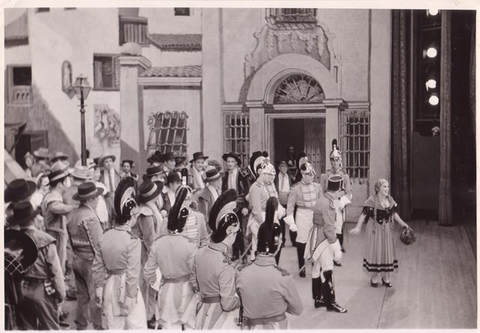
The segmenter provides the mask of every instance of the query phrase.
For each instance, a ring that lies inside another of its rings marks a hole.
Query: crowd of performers
[[[286,314],[300,315],[304,308],[294,281],[295,272],[290,273],[278,266],[287,228],[298,255],[299,277],[306,278],[306,265],[311,264],[313,306],[337,313],[348,312],[336,302],[333,278],[334,265],[341,265],[345,209],[352,200],[352,190],[348,176],[342,169],[342,156],[334,140],[330,154],[331,168],[321,175],[319,183],[314,182],[316,172],[304,153],[294,155],[292,146],[285,159],[277,162],[277,168],[270,162],[267,152],[254,151],[247,167],[242,168],[239,156],[231,152],[222,156],[226,166],[224,173],[219,162],[206,163],[209,157],[200,152],[194,153],[190,169],[185,168],[187,159],[157,152],[148,159],[151,164],[141,179],[132,172],[134,161],[122,160],[123,173],[113,169],[114,155],[106,154],[96,160],[87,159],[87,166],[75,165],[72,171],[67,160],[57,160],[36,179],[37,183],[24,179],[13,180],[6,188],[5,259],[6,319],[7,329],[61,329],[62,306],[68,291],[75,291],[77,303],[75,322],[77,330],[87,329],[90,322],[94,329],[231,329],[240,328],[287,329],[289,325]],[[408,227],[395,211],[396,204],[389,194],[388,181],[380,180],[375,185],[375,194],[369,198],[352,234],[358,234],[367,220],[367,249],[363,267],[372,274],[371,285],[391,287],[390,276],[398,267],[392,235],[393,222]],[[40,200],[32,200],[37,192],[49,185]],[[64,283],[69,274],[73,274],[72,283]]]

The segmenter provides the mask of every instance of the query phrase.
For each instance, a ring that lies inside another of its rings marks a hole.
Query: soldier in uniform
[[[294,225],[298,228],[296,243],[298,262],[299,268],[303,267],[305,263],[304,258],[305,248],[307,241],[309,232],[313,223],[313,208],[316,204],[318,200],[323,194],[320,184],[313,182],[314,177],[316,173],[312,165],[308,161],[306,157],[299,160],[300,172],[302,176],[301,181],[295,184],[289,192],[287,206],[287,215],[284,220],[290,227]],[[306,277],[305,269],[303,268],[300,273],[300,277]],[[295,206],[297,206],[296,214],[295,215],[295,220],[293,216]]]
[[[332,151],[330,154],[330,158],[331,168],[321,175],[320,179],[320,183],[325,192],[327,187],[328,178],[333,175],[337,175],[343,178],[341,185],[340,199],[335,201],[335,205],[341,214],[337,214],[336,229],[337,238],[338,238],[343,252],[345,252],[343,245],[343,227],[345,220],[345,207],[351,202],[353,195],[350,180],[348,174],[343,171],[342,153],[337,148],[337,141],[335,138],[332,142]],[[341,265],[341,264],[335,262],[335,265]]]
[[[248,193],[250,188],[249,173],[247,169],[240,168],[241,164],[241,160],[239,156],[232,152],[230,152],[223,155],[222,158],[226,163],[227,167],[227,171],[222,179],[222,193],[229,189],[235,189],[237,192],[237,207],[236,211],[240,221],[241,229],[237,236],[232,248],[233,252],[232,260],[238,259],[244,252],[246,247],[246,237],[244,237],[247,232],[247,228],[249,211],[249,204],[245,198]]]
[[[102,308],[106,318],[107,328],[116,330],[131,329],[147,329],[145,307],[142,294],[139,290],[139,282],[141,266],[141,242],[131,231],[129,223],[138,210],[134,197],[135,180],[130,177],[126,177],[119,183],[115,193],[114,202],[116,216],[116,226],[106,232],[100,237],[95,249],[95,258],[92,265],[93,277],[96,289],[96,305]]]
[[[251,208],[251,212],[248,223],[247,234],[252,234],[252,239],[251,243],[252,251],[250,255],[251,260],[255,258],[255,254],[257,243],[258,228],[263,223],[265,216],[266,203],[269,197],[274,197],[278,198],[278,194],[274,182],[276,173],[275,168],[269,161],[268,157],[268,153],[258,151],[253,153],[250,162],[250,166],[253,173],[257,178],[250,188],[249,193],[246,198],[250,204]],[[285,214],[285,209],[280,205],[279,210],[278,218],[282,218]]]
[[[153,243],[161,234],[166,221],[161,214],[161,208],[159,201],[161,193],[164,185],[159,181],[152,182],[146,179],[139,187],[139,193],[138,197],[139,207],[136,223],[132,220],[132,233],[136,235],[141,241],[141,266],[142,270],[147,260]],[[140,289],[146,304],[147,318],[152,326],[152,319],[155,314],[155,299],[156,293],[154,289],[146,283],[143,277],[143,272],[140,272]]]
[[[96,187],[95,183],[91,182],[86,182],[78,186],[78,191],[73,197],[74,200],[80,201],[80,206],[69,215],[69,223],[67,227],[73,252],[73,267],[77,288],[77,310],[75,322],[78,330],[82,330],[87,329],[88,323],[88,318],[93,323],[93,327],[96,331],[102,329],[102,320],[100,312],[95,303],[95,286],[92,275],[92,266],[95,255],[94,249],[97,243],[99,238],[103,233],[102,227],[95,210],[99,200],[97,197],[103,193],[103,189]]]
[[[144,275],[147,283],[154,284],[157,279],[157,269],[159,269],[161,277],[160,289],[158,297],[156,319],[161,324],[163,329],[175,329],[188,328],[193,329],[195,326],[195,312],[196,300],[194,296],[193,288],[190,282],[190,274],[192,270],[194,258],[198,248],[197,244],[185,236],[183,232],[189,215],[189,210],[183,204],[188,195],[191,201],[191,193],[186,186],[181,186],[178,191],[176,200],[169,214],[167,223],[168,233],[163,235],[154,242],[147,261],[144,268]]]
[[[312,270],[312,294],[315,308],[326,306],[327,311],[342,313],[346,313],[348,311],[336,303],[335,292],[333,282],[333,259],[340,261],[342,256],[341,248],[335,232],[335,224],[337,211],[333,202],[339,198],[343,177],[335,175],[328,178],[327,189],[327,193],[318,200],[313,210],[314,214],[313,219],[314,224],[312,228],[305,253],[305,258],[312,258],[314,264]]]
[[[212,207],[209,218],[209,224],[212,231],[210,243],[198,251],[195,257],[190,281],[195,291],[200,292],[200,304],[197,311],[196,329],[231,329],[235,327],[232,311],[240,307],[240,300],[235,292],[235,271],[229,256],[228,251],[234,242],[240,227],[240,223],[238,217],[235,213],[237,194],[234,189],[229,189],[220,196]]]
[[[304,309],[292,276],[285,270],[275,265],[275,255],[281,249],[282,236],[281,227],[276,218],[277,210],[279,206],[277,198],[271,196],[267,202],[265,222],[259,228],[257,249],[258,253],[255,260],[239,268],[237,279],[237,289],[242,301],[245,326],[249,329],[254,329],[260,326],[264,329],[288,329],[288,322],[285,313],[300,315]]]
[[[56,240],[47,233],[37,230],[34,226],[34,218],[40,211],[34,210],[30,202],[23,202],[16,204],[13,208],[13,215],[6,219],[11,224],[18,225],[21,231],[31,238],[35,243],[38,249],[38,256],[34,263],[26,270],[25,275],[23,291],[23,295],[24,299],[18,304],[19,316],[19,330],[60,330],[59,319],[59,304],[63,302],[65,298],[65,293],[64,276],[55,245]]]

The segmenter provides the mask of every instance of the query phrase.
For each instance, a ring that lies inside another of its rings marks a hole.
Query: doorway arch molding
[[[322,64],[309,56],[298,54],[283,54],[271,60],[261,67],[255,74],[247,94],[247,101],[261,101],[267,104],[272,104],[275,91],[281,81],[290,76],[296,74],[305,74],[313,77],[319,83],[323,90],[327,99],[336,99],[340,98],[340,94],[338,85],[335,81],[331,72]]]

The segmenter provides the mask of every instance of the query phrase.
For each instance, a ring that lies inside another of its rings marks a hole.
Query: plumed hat
[[[301,170],[301,167],[303,164],[308,162],[308,158],[305,152],[301,152],[297,155],[296,160],[296,164],[298,169]]]
[[[251,171],[255,178],[258,178],[259,174],[258,169],[262,167],[262,163],[263,165],[266,161],[266,159],[269,155],[266,151],[260,152],[262,151],[255,151],[250,158],[249,166]]]
[[[340,151],[338,149],[337,139],[333,139],[332,142],[332,150],[330,154],[330,159],[338,158],[338,159],[342,160],[342,156]]]
[[[237,193],[235,189],[229,189],[220,195],[215,202],[211,209],[209,217],[209,225],[212,231],[211,238],[212,242],[217,243],[221,242],[231,233],[239,231],[240,226],[238,218],[234,211],[236,207]]]
[[[116,215],[120,220],[124,222],[128,221],[131,217],[137,213],[138,209],[137,204],[135,200],[135,180],[131,177],[124,177],[119,183],[115,191],[114,200],[114,207]]]
[[[265,222],[261,224],[258,232],[257,249],[258,253],[264,253],[271,254],[275,253],[280,245],[280,241],[282,237],[281,226],[277,223],[274,222],[275,217],[275,213],[278,208],[278,199],[275,197],[271,197],[267,200],[266,209],[266,213]]]
[[[299,168],[302,175],[311,173],[315,175],[316,173],[316,172],[312,164],[308,162],[308,156],[307,158],[306,156],[301,159],[304,161],[300,167],[301,168]]]
[[[189,214],[189,210],[184,205],[184,201],[188,194],[191,194],[191,190],[188,186],[182,185],[177,189],[175,202],[168,215],[168,221],[167,226],[168,230],[172,233],[180,233],[182,232]]]
[[[6,229],[4,235],[4,268],[5,272],[12,276],[17,276],[23,274],[26,269],[36,261],[38,254],[38,249],[35,243],[28,235],[21,231],[10,229]],[[21,256],[17,257],[10,252],[21,250]]]

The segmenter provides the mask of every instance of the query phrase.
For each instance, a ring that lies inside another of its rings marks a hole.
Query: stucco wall
[[[152,63],[152,67],[176,66],[197,65],[202,65],[202,51],[190,52],[180,52],[162,51],[157,47],[151,44],[150,47],[144,47],[142,50],[142,55],[149,59]]]
[[[139,12],[139,16],[148,18],[148,31],[151,33],[174,34],[201,33],[201,25],[202,9],[198,8],[190,8],[190,16],[174,16],[174,8],[140,8]]]
[[[31,58],[30,45],[23,45],[21,46],[12,47],[8,48],[5,48],[5,65],[30,65],[31,63]]]
[[[148,143],[148,138],[150,131],[147,124],[148,116],[153,113],[171,111],[185,111],[188,116],[187,125],[188,129],[187,134],[187,150],[188,156],[190,159],[193,153],[200,150],[200,106],[200,90],[190,89],[143,89],[144,109],[144,116],[143,125],[145,129],[145,142]],[[204,152],[208,155],[209,153],[208,149]]]
[[[94,82],[93,71],[93,53],[109,53],[118,54],[120,50],[118,43],[118,10],[112,8],[108,9],[90,9],[78,8],[74,10],[65,10],[61,8],[51,8],[51,12],[35,13],[33,9],[29,9],[29,29],[32,60],[32,76],[34,83],[38,88],[39,93],[48,104],[48,108],[53,115],[61,124],[63,130],[74,144],[76,152],[80,153],[80,123],[79,102],[76,97],[70,98],[62,91],[61,68],[63,61],[67,60],[71,62],[73,81],[80,74],[87,76],[92,87]],[[94,137],[94,104],[105,104],[116,111],[120,110],[119,91],[96,91],[92,89],[86,101],[86,144],[91,153],[92,157],[99,156],[105,149],[119,155],[119,147],[110,147]]]

